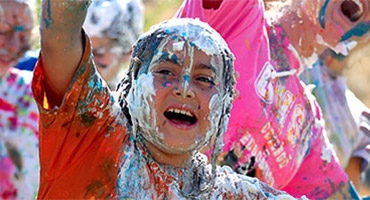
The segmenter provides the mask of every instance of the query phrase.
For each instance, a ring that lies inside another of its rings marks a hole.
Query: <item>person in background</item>
[[[121,78],[122,72],[129,59],[133,43],[134,43],[143,32],[144,22],[144,7],[141,0],[93,0],[88,10],[85,22],[83,26],[92,40],[93,53],[96,66],[103,79],[107,82],[111,89],[114,90],[116,85]]]
[[[23,54],[21,58],[19,58],[18,62],[15,66],[15,68],[22,70],[26,70],[31,71],[33,70],[37,61],[39,53],[39,49],[35,47],[37,47],[39,43],[39,32],[38,27],[35,27],[35,20],[34,22],[34,26],[32,31],[31,32],[30,40],[29,44],[30,48]],[[21,0],[27,2],[32,12],[32,19],[37,19],[37,15],[35,5],[36,7],[36,0]]]
[[[308,85],[314,85],[313,92],[322,110],[325,121],[325,127],[329,137],[330,142],[334,144],[334,149],[342,166],[345,170],[350,179],[358,190],[361,191],[361,175],[368,165],[370,155],[367,151],[367,147],[370,143],[370,135],[365,134],[368,123],[368,118],[369,109],[347,88],[346,80],[343,73],[348,64],[349,56],[335,53],[333,50],[327,49],[319,56],[319,60],[314,63],[312,67],[306,67],[303,72],[298,76]],[[266,12],[269,13],[279,12],[284,6],[289,5],[288,1],[284,2],[273,0],[265,0]],[[355,38],[353,42],[354,46],[358,49],[367,44],[369,40],[368,36]],[[356,5],[349,7],[343,6],[343,12],[350,12],[351,8],[355,13],[361,10],[356,11]]]
[[[370,6],[368,1],[294,0],[283,10],[276,12],[277,16],[270,17],[265,13],[264,2],[260,0],[239,1],[227,0],[185,0],[175,17],[186,18],[197,18],[208,23],[220,33],[229,45],[236,58],[235,68],[239,76],[236,87],[240,94],[234,103],[228,128],[224,136],[225,145],[219,159],[219,164],[231,166],[238,173],[256,177],[279,189],[286,191],[294,196],[306,195],[311,199],[356,199],[360,198],[338,161],[325,132],[324,122],[320,108],[309,88],[302,84],[298,76],[304,67],[311,66],[325,49],[330,48],[337,52],[347,54],[350,48],[349,41],[354,37],[361,37],[369,30],[370,18],[369,12]]]
[[[32,95],[31,86],[32,73],[28,71],[24,71],[14,68],[18,61],[29,48],[29,40],[33,25],[32,13],[28,1],[14,0],[0,1],[0,199],[34,199],[37,193],[39,178],[38,136],[38,112],[37,107]]]
[[[322,110],[325,121],[327,132],[330,140],[333,144],[341,165],[345,170],[351,180],[357,188],[360,188],[361,182],[361,175],[367,167],[370,160],[370,153],[367,149],[367,146],[370,145],[370,136],[363,131],[368,123],[370,110],[348,89],[343,72],[347,65],[348,61],[348,57],[336,53],[329,49],[320,55],[320,59],[314,64],[312,68],[306,68],[300,76],[305,83],[314,85],[313,92],[318,101]]]

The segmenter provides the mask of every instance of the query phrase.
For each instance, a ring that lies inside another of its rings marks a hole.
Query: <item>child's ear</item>
[[[239,79],[240,75],[236,70],[234,73],[235,80],[237,81]]]
[[[239,90],[235,89],[235,93],[234,91],[232,102],[233,102],[238,98],[240,93]]]
[[[240,91],[235,88],[235,91],[233,97],[233,102],[239,97]],[[240,74],[236,71],[235,70],[234,75],[236,81],[240,78]]]

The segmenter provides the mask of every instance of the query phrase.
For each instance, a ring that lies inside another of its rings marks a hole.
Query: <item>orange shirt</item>
[[[45,79],[42,63],[42,56],[35,69],[32,87],[35,98],[39,106],[40,114],[40,124],[39,128],[40,132],[40,160],[41,164],[40,185],[38,196],[39,199],[58,198],[84,198],[88,197],[105,198],[115,196],[115,185],[117,176],[119,155],[122,144],[126,137],[125,118],[120,114],[112,114],[114,108],[118,109],[112,100],[110,94],[98,76],[91,59],[90,44],[86,41],[85,52],[80,65],[60,107],[51,109],[44,103],[46,98],[44,85]]]
[[[45,78],[42,63],[42,56],[35,69],[35,76],[33,82],[33,91],[40,110],[40,151],[41,173],[40,186],[38,198],[45,199],[119,198],[148,199],[175,199],[186,198],[182,190],[186,187],[190,187],[191,192],[194,185],[196,190],[201,186],[206,186],[214,179],[215,183],[210,194],[203,194],[198,198],[254,199],[279,196],[288,197],[284,192],[278,191],[255,179],[236,174],[229,167],[217,168],[216,176],[210,176],[210,168],[205,155],[198,153],[193,159],[193,166],[189,169],[183,169],[159,164],[152,159],[150,155],[136,138],[125,128],[126,120],[119,107],[106,85],[97,73],[92,61],[90,43],[86,42],[84,49],[84,55],[61,105],[57,108],[48,108],[44,85]],[[86,36],[86,41],[90,40]]]

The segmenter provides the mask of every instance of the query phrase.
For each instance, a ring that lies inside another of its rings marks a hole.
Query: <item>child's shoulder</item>
[[[295,199],[283,191],[277,190],[262,182],[256,178],[246,176],[238,174],[231,169],[230,167],[226,166],[221,167],[217,167],[216,173],[215,188],[216,194],[217,196],[221,196],[232,199],[236,198],[239,199],[252,199],[269,198],[274,197],[272,198]]]

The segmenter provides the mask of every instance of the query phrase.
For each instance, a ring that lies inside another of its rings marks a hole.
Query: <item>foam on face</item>
[[[165,24],[164,28],[168,34],[161,42],[155,50],[155,53],[147,69],[141,69],[146,73],[140,73],[138,79],[134,82],[127,98],[129,108],[133,121],[134,127],[140,127],[143,133],[143,137],[150,142],[153,143],[167,151],[178,152],[187,152],[197,150],[206,145],[219,128],[225,127],[218,127],[223,110],[223,103],[221,100],[225,93],[223,86],[217,88],[217,92],[210,99],[208,107],[210,111],[206,120],[210,122],[205,138],[201,137],[197,138],[189,148],[185,149],[180,149],[177,147],[169,147],[162,142],[165,133],[159,133],[156,119],[157,113],[152,108],[154,107],[153,100],[156,94],[153,83],[153,75],[150,70],[156,63],[152,61],[160,59],[165,53],[170,59],[174,55],[180,55],[183,59],[188,58],[191,60],[189,66],[184,66],[183,71],[183,78],[182,82],[185,94],[189,84],[189,75],[192,70],[194,61],[193,58],[195,48],[205,53],[206,55],[211,57],[211,65],[220,68],[224,65],[221,58],[220,49],[228,48],[222,38],[210,32],[201,25],[197,26],[190,26],[183,24],[176,23],[172,24]],[[216,84],[220,86],[221,77],[220,77]],[[222,76],[222,69],[220,69],[219,76]],[[220,45],[225,45],[225,47],[221,48]],[[168,49],[169,45],[173,49]]]

